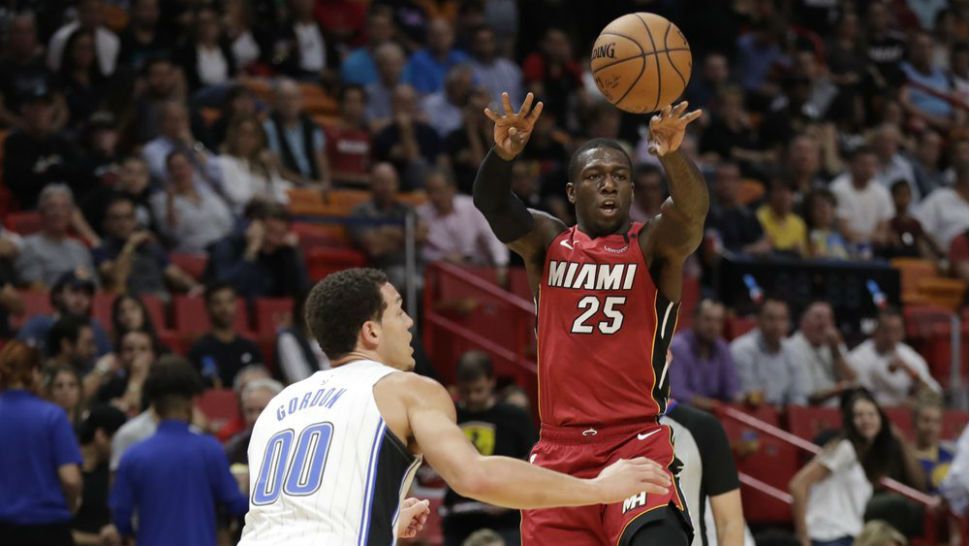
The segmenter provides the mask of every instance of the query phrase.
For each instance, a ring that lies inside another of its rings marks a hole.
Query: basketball
[[[643,113],[655,111],[677,99],[685,88],[691,76],[692,58],[689,44],[679,29],[666,18],[645,12],[624,15],[610,22],[601,32],[594,43],[591,56],[591,70],[597,85],[608,101],[622,110],[633,113]]]

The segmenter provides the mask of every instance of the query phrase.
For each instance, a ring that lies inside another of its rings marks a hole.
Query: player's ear
[[[567,182],[566,187],[566,193],[569,203],[575,204],[575,187],[573,182]]]
[[[362,326],[359,338],[363,346],[368,349],[375,349],[379,343],[381,331],[380,330],[380,325],[375,321],[367,320]]]

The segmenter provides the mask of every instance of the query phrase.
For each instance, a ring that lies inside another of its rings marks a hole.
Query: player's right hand
[[[501,98],[504,114],[500,115],[485,107],[484,114],[495,123],[493,132],[496,152],[502,159],[511,160],[522,152],[543,109],[543,105],[541,101],[532,107],[534,96],[531,92],[527,94],[518,112],[513,111],[508,92],[503,92]]]
[[[661,465],[652,460],[642,457],[631,459],[620,459],[602,470],[593,481],[598,490],[599,498],[598,503],[605,504],[622,501],[641,492],[649,494],[663,494],[667,492],[672,484],[670,475]]]

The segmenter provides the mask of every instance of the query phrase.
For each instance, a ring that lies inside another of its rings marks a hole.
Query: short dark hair
[[[153,406],[157,414],[163,418],[170,415],[176,410],[191,402],[192,398],[204,391],[205,386],[200,375],[187,360],[179,356],[173,355],[165,355],[152,365],[144,384],[143,389],[144,402]]]
[[[491,379],[494,377],[492,361],[488,354],[484,352],[475,350],[464,352],[459,358],[456,370],[456,378],[459,383],[464,383],[476,381],[482,378]]]
[[[173,64],[166,56],[158,54],[159,55],[153,55],[148,58],[144,60],[141,68],[141,76],[147,76],[150,71],[155,65],[160,64],[166,64],[171,65]]]
[[[890,188],[891,194],[895,195],[897,191],[903,188],[910,189],[909,182],[905,179],[900,178],[896,180],[891,183]]]
[[[181,156],[191,163],[192,163],[192,158],[186,150],[180,148],[176,148],[171,151],[166,155],[165,160],[165,164],[166,170],[170,165],[172,160],[177,156]]]
[[[217,281],[207,285],[204,292],[204,300],[207,305],[211,303],[212,298],[218,293],[224,290],[231,290],[235,296],[236,294],[236,290],[229,282],[223,281]]]
[[[47,353],[51,356],[56,356],[60,354],[62,341],[67,340],[76,343],[83,328],[90,328],[91,325],[88,319],[71,315],[64,315],[55,322],[49,331],[47,337]]]
[[[848,153],[850,161],[854,161],[858,158],[863,155],[877,155],[874,149],[868,145],[859,145],[853,149]]]
[[[116,204],[122,202],[130,204],[133,208],[137,206],[134,199],[127,195],[118,193],[120,194],[115,194],[110,197],[104,207],[105,215],[109,209]]]
[[[892,318],[898,318],[901,320],[905,321],[904,317],[901,311],[895,307],[891,306],[887,306],[879,311],[877,315],[877,324],[881,325],[885,320]]]
[[[758,307],[758,316],[762,316],[761,315],[770,303],[780,304],[784,306],[786,310],[789,310],[789,305],[782,295],[777,293],[770,293],[765,296]]]
[[[113,436],[127,420],[125,413],[113,406],[105,404],[100,404],[91,408],[86,418],[83,420],[78,428],[78,435],[80,443],[84,445],[91,443],[97,430],[103,430],[108,437]]]
[[[620,151],[627,160],[630,166],[631,172],[633,169],[633,162],[620,142],[614,139],[604,138],[593,138],[583,144],[575,150],[570,159],[568,169],[569,182],[578,182],[577,178],[581,169],[579,162],[579,156],[589,150],[602,147],[611,148]]]
[[[705,297],[698,301],[694,310],[694,317],[699,316],[703,308],[707,305],[721,306],[722,308],[726,308],[724,303],[718,299],[709,297]]]
[[[364,87],[358,84],[350,83],[345,84],[339,89],[338,96],[339,103],[343,103],[345,100],[348,93],[353,92],[357,92],[361,93],[366,101],[366,91]]]
[[[364,323],[368,321],[380,321],[386,306],[381,290],[382,286],[388,282],[387,276],[381,271],[371,268],[352,268],[330,274],[314,286],[307,297],[305,317],[312,334],[325,354],[332,360],[339,359],[352,351],[356,345],[359,332]]]

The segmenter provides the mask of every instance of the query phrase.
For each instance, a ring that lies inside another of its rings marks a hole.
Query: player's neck
[[[375,351],[364,349],[354,349],[354,350],[342,357],[330,363],[332,368],[358,361],[365,360],[377,362],[389,367],[395,367],[391,363],[387,362]]]
[[[611,231],[605,231],[601,232],[597,230],[589,228],[584,222],[580,221],[577,222],[578,229],[592,239],[618,234],[623,234],[628,232],[631,226],[631,220],[627,219],[615,229]]]

